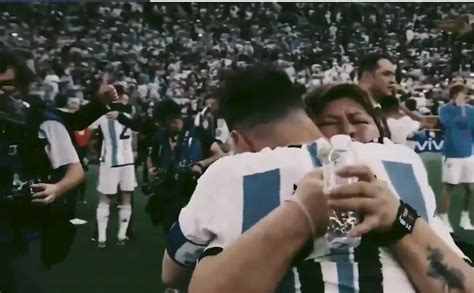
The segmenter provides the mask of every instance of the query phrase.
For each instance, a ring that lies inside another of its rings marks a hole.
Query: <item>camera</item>
[[[182,166],[180,167],[176,167],[169,170],[158,170],[156,178],[149,183],[142,186],[142,190],[145,195],[149,196],[158,194],[157,195],[162,197],[166,197],[177,193],[183,196],[190,196],[189,189],[191,189],[191,194],[197,182],[197,176],[192,172],[192,168],[189,166]]]
[[[18,206],[30,204],[32,200],[32,195],[36,192],[41,191],[31,187],[34,183],[33,179],[23,182],[14,182],[10,192],[4,193],[0,193],[0,210],[5,207]]]
[[[35,193],[42,191],[42,187],[33,187],[33,185],[44,181],[37,177],[21,176],[17,173],[13,174],[11,184],[7,187],[0,188],[0,207],[7,206],[23,205],[27,205],[31,204],[32,198]]]

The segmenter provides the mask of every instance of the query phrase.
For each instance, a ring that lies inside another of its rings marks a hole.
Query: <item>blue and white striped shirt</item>
[[[103,141],[101,155],[101,160],[110,167],[116,167],[130,165],[134,164],[134,155],[132,145],[132,130],[123,125],[114,119],[109,119],[104,115],[89,127],[93,129],[100,128],[103,134]]]
[[[265,149],[258,153],[248,153],[227,157],[218,161],[202,176],[188,205],[182,209],[178,223],[171,229],[168,253],[175,261],[183,265],[193,267],[200,256],[207,250],[224,249],[255,224],[283,202],[292,196],[295,184],[308,172],[320,165],[317,155],[320,145],[328,145],[325,141],[320,140],[310,145],[305,145],[301,148],[278,148],[274,150]],[[387,249],[378,247],[364,238],[360,246],[350,250],[329,250],[325,238],[317,238],[314,242],[305,259],[289,271],[280,285],[279,292],[372,292],[411,292],[415,291],[403,270]],[[366,144],[354,143],[352,147],[359,161],[368,165],[380,180],[386,181],[393,192],[417,210],[421,217],[428,221],[443,240],[461,255],[445,226],[434,216],[436,207],[434,193],[429,185],[426,171],[420,157],[410,149],[401,145],[396,145],[388,141],[384,144]]]

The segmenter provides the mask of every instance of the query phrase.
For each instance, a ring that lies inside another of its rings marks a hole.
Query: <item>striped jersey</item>
[[[192,267],[200,257],[207,252],[224,249],[241,235],[283,202],[291,197],[294,191],[294,185],[298,183],[306,173],[321,165],[317,155],[322,146],[328,146],[327,142],[322,139],[312,144],[299,147],[285,147],[272,150],[267,148],[257,153],[246,153],[223,158],[212,165],[200,179],[196,189],[188,205],[181,211],[178,222],[172,227],[169,235],[168,254],[179,264]],[[280,284],[278,292],[372,292],[411,292],[415,291],[403,270],[387,249],[377,246],[364,237],[357,248],[346,250],[330,250],[324,237],[314,240],[296,266],[290,270]],[[458,254],[462,255],[444,225],[434,216],[436,207],[435,196],[428,182],[427,173],[419,156],[409,148],[386,140],[383,144],[363,144],[354,142],[352,148],[359,162],[367,164],[380,180],[386,181],[393,193],[412,206]]]
[[[101,161],[111,167],[117,167],[134,164],[134,156],[132,144],[132,130],[118,122],[116,119],[109,119],[104,115],[92,124],[89,128],[95,129],[99,128],[103,135],[103,140],[101,154]]]

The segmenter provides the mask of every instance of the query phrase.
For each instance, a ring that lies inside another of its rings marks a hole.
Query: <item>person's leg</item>
[[[82,183],[78,186],[79,198],[79,202],[83,204],[86,204],[87,202],[85,198],[86,195],[87,179],[84,179]]]
[[[129,240],[133,240],[137,238],[136,237],[133,231],[133,212],[130,218],[126,234],[126,236]],[[134,206],[134,202],[135,194],[133,193],[131,193],[131,198],[130,203],[132,211],[133,211]]]
[[[131,203],[131,199],[132,193],[130,192],[121,192],[122,196],[121,205],[119,212],[119,218],[120,222],[119,224],[118,239],[118,243],[122,245],[126,238],[126,234],[132,213]]]
[[[464,190],[463,209],[461,214],[460,223],[460,227],[466,230],[474,230],[474,228],[471,222],[469,213],[470,207],[470,200],[472,188],[472,184],[468,183],[464,183],[463,186]]]
[[[14,276],[11,265],[17,253],[15,249],[6,245],[2,245],[0,248],[0,292],[15,292],[15,281]]]
[[[118,189],[118,172],[113,168],[111,168],[104,164],[101,164],[100,169],[98,189],[99,195],[99,202],[96,214],[97,221],[98,239],[98,245],[101,249],[105,247],[106,239],[106,234],[110,212],[110,207],[111,199],[106,195],[116,194]]]
[[[461,160],[462,162],[462,170],[460,178],[460,182],[462,182],[464,194],[463,199],[463,209],[461,213],[461,216],[459,224],[462,229],[467,230],[474,230],[474,228],[471,222],[469,214],[470,206],[470,200],[471,196],[472,184],[474,181],[474,160],[471,158],[465,158]]]
[[[130,226],[130,222],[132,215],[132,200],[133,192],[137,185],[135,170],[134,165],[126,166],[120,168],[120,189],[122,190],[121,195],[121,207],[119,212],[120,226],[119,224],[118,243],[120,244],[124,244],[124,242],[127,238],[128,227]]]
[[[455,185],[454,185],[446,183],[443,186],[442,195],[439,207],[439,211],[438,211],[440,215],[447,215],[449,211],[451,198],[452,197],[452,193],[455,187]]]
[[[438,207],[438,211],[439,215],[442,220],[448,227],[452,233],[453,229],[450,223],[448,216],[453,189],[459,184],[461,180],[462,170],[462,160],[455,158],[447,158],[443,159],[442,175],[443,189],[441,198]]]
[[[14,258],[11,263],[11,268],[14,278],[14,282],[16,289],[15,293],[29,293],[33,292],[38,293],[45,293],[49,292],[48,287],[49,272],[42,263],[41,254],[42,256],[41,241],[39,240],[29,242],[28,247],[28,253]]]
[[[448,215],[452,193],[455,187],[455,185],[454,185],[446,183],[443,186],[443,188],[441,200],[438,208],[438,212],[441,219],[449,228],[452,232],[453,229],[451,225],[449,220]]]
[[[79,199],[78,201],[83,204],[85,204],[88,202],[85,200],[87,183],[87,178],[88,164],[84,161],[87,160],[87,148],[81,148],[78,150],[78,154],[80,154],[80,158],[85,174],[86,175],[84,179],[80,184],[77,189],[79,194],[78,195]]]
[[[68,216],[70,220],[76,218],[77,208],[77,201],[79,190],[77,187],[66,194],[67,198],[66,200],[68,208]]]
[[[97,223],[98,239],[97,237],[98,244],[100,247],[104,247],[106,242],[106,235],[110,212],[110,199],[107,195],[103,194],[100,194],[100,198],[96,213]]]
[[[469,212],[470,208],[470,201],[473,184],[469,183],[465,183],[464,185],[463,183],[464,189],[464,196],[463,207],[463,211],[468,212]]]

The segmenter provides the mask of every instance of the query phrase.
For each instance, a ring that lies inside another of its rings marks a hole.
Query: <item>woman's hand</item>
[[[328,206],[333,209],[338,210],[351,210],[363,215],[363,221],[354,227],[350,236],[357,237],[372,231],[379,232],[386,232],[390,230],[395,220],[400,205],[400,201],[392,192],[389,188],[386,182],[377,179],[377,178],[367,165],[354,165],[341,168],[336,175],[346,178],[355,177],[359,179],[358,182],[338,187],[331,190],[329,194]]]

